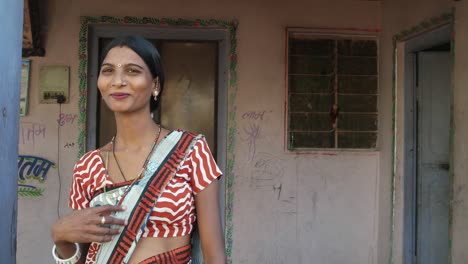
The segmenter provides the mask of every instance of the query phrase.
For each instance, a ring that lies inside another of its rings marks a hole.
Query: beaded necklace
[[[145,160],[141,170],[140,171],[137,175],[132,181],[131,184],[126,187],[124,193],[118,198],[118,202],[119,206],[121,202],[121,198],[124,197],[138,179],[140,179],[144,172],[146,171],[147,165],[151,156],[154,151],[160,136],[161,132],[161,126],[159,126],[158,133]],[[129,181],[125,177],[117,158],[115,154],[115,135],[110,142],[112,149],[112,153],[115,160],[118,168],[122,176],[125,180],[125,181]],[[106,193],[106,186],[104,186],[104,193]]]

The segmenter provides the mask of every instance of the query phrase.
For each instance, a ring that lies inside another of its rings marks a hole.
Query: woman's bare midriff
[[[162,238],[154,237],[149,237],[141,238],[138,243],[136,248],[128,264],[137,264],[142,261],[150,257],[187,245],[190,243],[190,235],[185,235],[187,236],[179,237]]]

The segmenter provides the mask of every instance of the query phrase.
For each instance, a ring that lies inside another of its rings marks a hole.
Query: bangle
[[[55,260],[56,264],[74,264],[78,262],[80,260],[81,256],[81,252],[80,247],[78,243],[74,243],[76,250],[73,256],[67,259],[62,259],[57,255],[56,250],[56,245],[53,246],[52,250],[52,254]]]

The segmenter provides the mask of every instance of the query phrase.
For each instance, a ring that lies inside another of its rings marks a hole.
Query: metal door
[[[417,193],[416,264],[435,264],[448,263],[449,249],[449,212],[450,186],[449,169],[450,137],[450,102],[451,58],[449,52],[418,52],[418,61],[417,110],[417,143],[418,147],[417,158]]]

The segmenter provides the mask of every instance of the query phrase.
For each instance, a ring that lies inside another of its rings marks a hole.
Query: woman
[[[75,165],[69,201],[69,205],[74,211],[58,220],[52,227],[52,237],[55,244],[52,252],[57,263],[190,263],[190,236],[196,218],[198,226],[205,263],[225,263],[226,259],[218,205],[218,186],[217,179],[221,174],[203,137],[179,130],[169,131],[152,121],[151,111],[164,84],[164,77],[158,51],[151,43],[139,36],[128,36],[115,38],[104,50],[99,73],[98,85],[102,98],[115,115],[117,131],[113,139],[102,148],[86,153]]]

